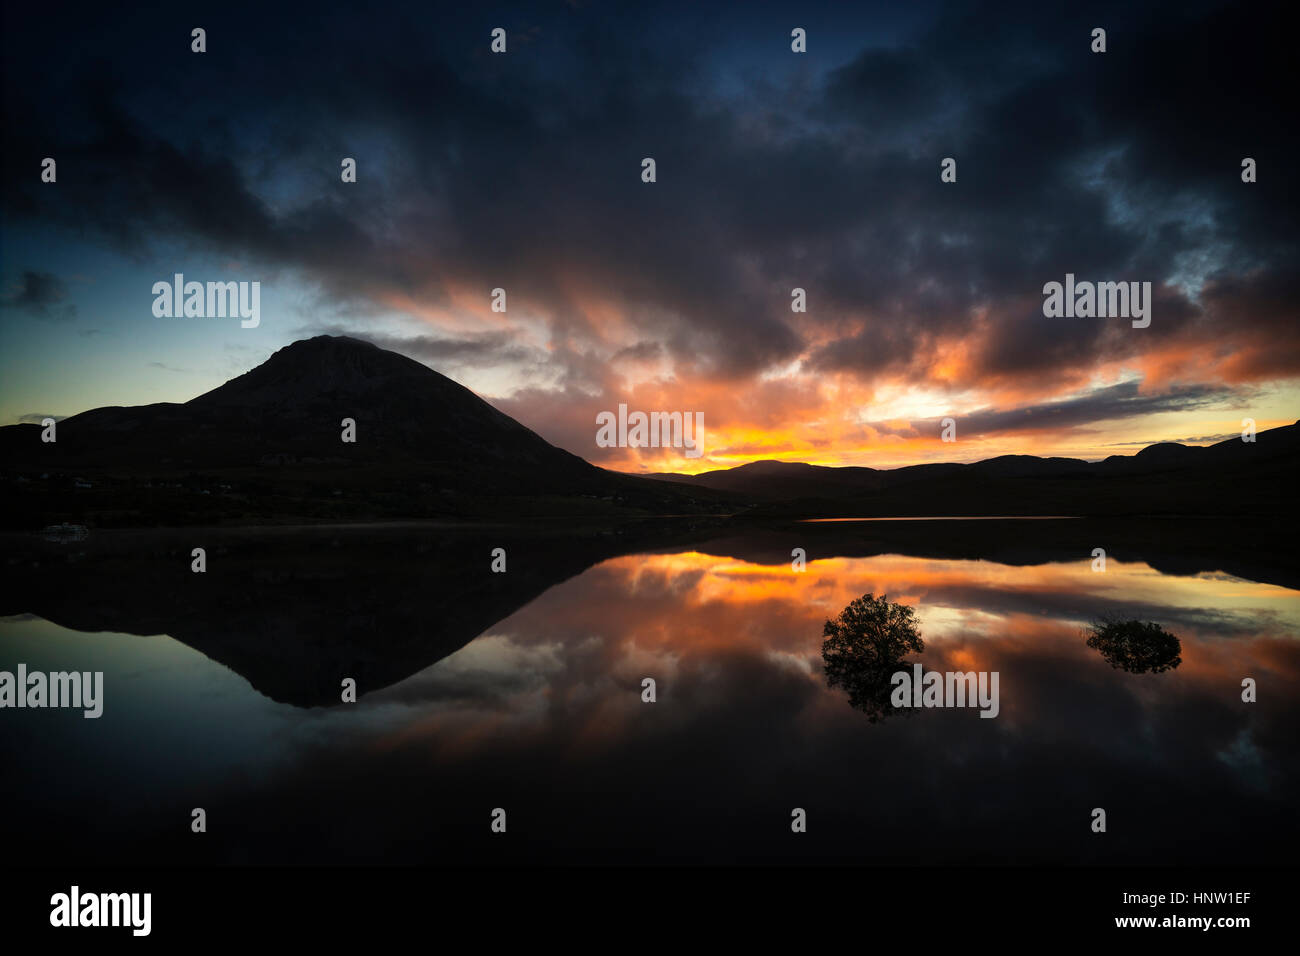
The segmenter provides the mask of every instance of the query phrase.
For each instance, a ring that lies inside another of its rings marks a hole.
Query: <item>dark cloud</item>
[[[365,18],[334,11],[277,30],[263,11],[231,6],[213,19],[210,53],[196,57],[173,36],[174,25],[116,10],[102,40],[150,55],[68,61],[50,88],[16,81],[67,37],[33,11],[7,33],[6,52],[6,216],[98,233],[136,254],[177,239],[243,258],[265,270],[292,270],[359,315],[384,309],[447,310],[462,296],[507,287],[512,309],[545,322],[557,387],[602,379],[590,365],[652,345],[684,375],[743,380],[803,356],[808,370],[929,378],[943,343],[968,342],[959,387],[1009,379],[1055,381],[1064,373],[1218,337],[1250,335],[1262,304],[1277,348],[1249,350],[1233,370],[1241,378],[1300,373],[1293,297],[1270,296],[1261,278],[1294,287],[1296,189],[1286,172],[1297,143],[1286,92],[1294,80],[1281,6],[1100,7],[1083,13],[1043,4],[953,4],[905,43],[871,44],[838,65],[809,55],[802,73],[774,59],[762,80],[744,81],[717,29],[660,30],[663,22],[695,26],[687,7],[502,14],[519,45],[503,58],[488,54],[480,18],[413,7]],[[1069,272],[1082,278],[1151,281],[1159,292],[1152,327],[1139,333],[1101,322],[1045,320],[1040,287]],[[411,338],[403,345],[430,362],[531,363],[534,351],[499,333]],[[61,158],[58,189],[41,187],[32,165],[51,152]],[[1089,53],[1089,31],[1104,19],[1110,52]],[[1260,183],[1240,183],[1242,156],[1260,161]],[[341,156],[359,161],[357,184],[337,181]],[[808,314],[790,313],[790,288],[808,290]],[[163,109],[157,88],[161,74],[183,109]],[[957,159],[958,183],[940,183],[939,160]],[[640,182],[642,157],[657,159],[658,182]],[[784,20],[755,7],[748,26]],[[608,312],[626,325],[613,335]]]
[[[0,301],[4,307],[21,311],[41,319],[62,320],[73,319],[76,315],[76,304],[66,302],[67,294],[66,286],[62,279],[52,273],[28,270],[22,273],[20,286],[17,290]]]
[[[1207,435],[1179,437],[1173,438],[1154,438],[1140,441],[1118,442],[1112,444],[1117,447],[1136,447],[1140,448],[1163,442],[1197,445],[1206,444],[1212,444],[1231,439],[1241,438],[1239,432]]]
[[[643,341],[619,350],[611,356],[611,363],[622,360],[639,361],[650,361],[660,358],[664,350],[658,342]]]
[[[1079,397],[1009,409],[983,411],[959,416],[959,428],[967,437],[982,437],[1019,432],[1034,432],[1055,429],[1063,430],[1094,422],[1130,418],[1146,415],[1208,407],[1247,407],[1250,390],[1236,390],[1206,385],[1184,386],[1145,395],[1137,382],[1125,382],[1091,391]],[[933,434],[939,432],[940,422],[935,420],[910,422],[911,434]],[[890,430],[886,422],[873,425],[884,433]]]

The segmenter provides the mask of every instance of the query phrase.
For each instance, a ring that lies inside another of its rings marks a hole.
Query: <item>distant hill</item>
[[[761,499],[794,498],[841,493],[852,493],[882,487],[881,471],[865,467],[831,467],[770,460],[763,460],[728,469],[710,471],[692,476],[668,473],[657,473],[646,476],[657,480],[680,482]]]
[[[1090,464],[1080,459],[1048,458],[1020,455],[1008,455],[982,461],[973,465],[950,463],[933,463],[886,470],[857,466],[818,466],[795,462],[764,460],[735,467],[693,475],[654,473],[646,476],[654,479],[688,483],[763,499],[780,499],[852,495],[891,487],[910,482],[954,475],[968,471],[973,474],[1007,477],[1037,477],[1087,473]]]
[[[1234,438],[1206,447],[1158,442],[1131,456],[1112,456],[1098,463],[1068,458],[1007,455],[968,464],[936,463],[881,470],[864,467],[826,467],[795,462],[765,461],[693,475],[657,473],[647,477],[742,495],[756,502],[755,514],[790,517],[962,515],[1289,514],[1296,512],[1292,488],[1300,472],[1300,422],[1259,432],[1252,444]]]

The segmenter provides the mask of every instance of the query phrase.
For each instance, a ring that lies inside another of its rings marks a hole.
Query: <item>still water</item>
[[[1295,736],[1300,672],[1300,590],[1215,569],[1176,574],[1121,555],[1096,573],[1091,556],[943,557],[813,539],[804,571],[791,569],[793,530],[784,535],[737,533],[638,550],[635,542],[593,546],[568,560],[541,546],[508,547],[516,591],[483,594],[491,532],[464,545],[381,541],[360,578],[354,542],[292,543],[273,561],[254,545],[215,549],[199,594],[184,565],[185,546],[138,536],[102,556],[44,554],[39,566],[68,590],[6,602],[40,609],[0,619],[0,670],[104,672],[104,716],[92,721],[76,710],[0,710],[4,812],[0,840],[14,851],[93,863],[404,862],[1284,863],[1300,758]],[[873,720],[827,681],[822,658],[823,624],[865,593],[914,608],[925,649],[906,658],[928,670],[998,672],[1001,704],[994,720],[973,709],[930,709]],[[1151,620],[1179,639],[1179,663],[1161,672],[1128,672],[1085,643],[1089,622],[1102,618]],[[342,678],[358,679],[358,703],[334,703]],[[207,833],[189,831],[194,807],[207,811]],[[493,809],[506,810],[507,833],[490,832]],[[1107,832],[1092,832],[1093,808],[1106,809]],[[806,811],[807,833],[791,832],[793,809]],[[1257,682],[1258,701],[1242,702],[1243,678]],[[642,701],[644,678],[656,681],[656,702]],[[290,571],[296,547],[312,570]],[[1016,542],[1043,533],[1025,524]],[[137,565],[121,555],[148,551]]]

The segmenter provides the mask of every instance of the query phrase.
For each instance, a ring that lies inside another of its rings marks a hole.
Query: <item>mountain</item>
[[[886,470],[858,467],[825,467],[794,462],[764,461],[693,475],[657,473],[647,477],[742,495],[758,503],[750,514],[773,517],[879,517],[935,515],[1047,515],[1224,514],[1292,515],[1296,512],[1292,487],[1300,470],[1300,422],[1259,432],[1254,443],[1234,438],[1206,447],[1158,442],[1131,456],[1112,456],[1098,463],[1068,458],[1007,455],[972,463],[933,463]]]
[[[696,512],[726,510],[719,495],[606,471],[554,446],[452,380],[407,357],[350,337],[319,336],[285,346],[256,368],[188,402],[93,409],[58,422],[56,443],[42,443],[38,424],[0,427],[0,449],[10,490],[1,516],[8,527],[71,520],[104,525],[323,519],[505,516],[534,513],[567,514]],[[355,442],[343,441],[345,418],[355,423]]]
[[[1090,464],[1081,459],[1041,458],[1023,455],[1007,455],[968,465],[952,463],[932,463],[887,470],[856,466],[819,466],[802,463],[765,460],[694,475],[655,473],[645,476],[659,480],[681,482],[764,500],[837,497],[866,493],[911,482],[967,473],[978,475],[1009,477],[1039,477],[1086,473]]]
[[[58,422],[56,443],[42,443],[40,425],[0,427],[0,528],[36,528],[64,522],[100,527],[219,525],[453,518],[507,520],[528,516],[603,517],[683,514],[741,514],[766,518],[1033,515],[1294,515],[1293,487],[1300,463],[1300,424],[1265,430],[1251,444],[1235,438],[1205,448],[1165,442],[1101,462],[1011,454],[969,464],[932,463],[888,470],[766,461],[695,475],[632,476],[599,468],[549,443],[457,383],[405,356],[347,337],[322,336],[289,344],[252,370],[188,402],[94,409]],[[344,420],[354,423],[355,442],[343,441]]]
[[[322,336],[290,344],[254,369],[186,403],[99,408],[66,418],[58,424],[58,442],[44,447],[34,444],[41,459],[51,464],[140,467],[145,461],[171,468],[219,468],[291,463],[406,463],[464,468],[468,465],[512,466],[534,483],[598,480],[599,468],[555,447],[458,384],[410,358],[352,338]],[[31,437],[40,431],[37,425],[0,429],[4,450],[15,454],[20,448],[33,460]],[[343,419],[356,421],[356,443],[341,441]]]
[[[880,471],[865,467],[833,467],[769,460],[762,460],[727,469],[716,470],[690,476],[670,473],[657,473],[645,476],[657,480],[683,482],[719,491],[729,492],[760,499],[797,498],[867,490],[881,486]]]

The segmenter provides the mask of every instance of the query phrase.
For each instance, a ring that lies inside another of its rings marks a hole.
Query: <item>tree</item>
[[[1157,673],[1176,668],[1181,662],[1181,645],[1179,639],[1153,622],[1103,619],[1092,622],[1089,629],[1092,635],[1086,641],[1087,646],[1098,651],[1112,667],[1135,673]]]
[[[842,687],[848,692],[850,705],[864,712],[873,724],[894,712],[889,702],[892,673],[911,666],[902,660],[907,652],[920,653],[925,649],[913,608],[866,594],[847,605],[837,618],[824,622],[822,656],[828,685],[833,688]]]

